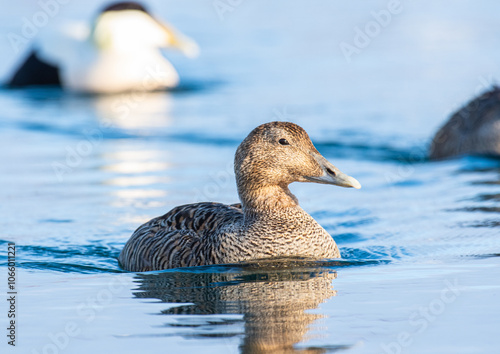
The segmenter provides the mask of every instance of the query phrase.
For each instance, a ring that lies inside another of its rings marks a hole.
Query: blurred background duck
[[[500,157],[500,87],[493,87],[492,89],[480,95],[469,102],[463,107],[453,114],[443,127],[437,132],[432,141],[430,149],[430,159],[440,159],[463,155],[483,155]]]
[[[188,57],[198,56],[198,46],[194,41],[152,16],[143,5],[136,2],[115,2],[104,8],[97,17],[92,26],[66,28],[64,32],[60,31],[41,38],[7,83],[8,87],[19,87],[49,85],[59,85],[66,89],[73,91],[93,93],[114,93],[130,91],[151,91],[175,88],[179,82],[179,75],[173,66],[161,53],[161,48],[173,48],[179,50]]]

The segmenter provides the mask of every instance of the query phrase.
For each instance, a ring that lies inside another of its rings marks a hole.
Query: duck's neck
[[[287,185],[256,185],[251,188],[240,188],[243,186],[238,186],[238,191],[239,195],[245,215],[263,215],[261,214],[271,215],[280,214],[279,211],[281,211],[292,208],[299,208],[298,200],[290,191]]]

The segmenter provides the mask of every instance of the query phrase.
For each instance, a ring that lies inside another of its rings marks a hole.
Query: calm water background
[[[237,353],[266,348],[266,352],[292,352],[296,350],[360,353],[498,353],[500,304],[500,161],[474,157],[432,163],[425,159],[429,138],[452,111],[500,77],[500,2],[444,1],[425,2],[402,1],[402,10],[348,62],[339,43],[353,44],[357,27],[362,29],[389,5],[386,1],[341,2],[337,1],[251,1],[238,3],[220,17],[211,1],[151,1],[152,11],[198,41],[203,52],[198,60],[187,60],[175,53],[166,53],[182,74],[182,90],[138,96],[122,95],[99,97],[74,95],[55,90],[0,90],[0,225],[1,289],[5,289],[7,239],[18,243],[18,353],[137,353]],[[231,203],[237,201],[231,162],[237,145],[256,125],[273,120],[290,120],[305,127],[319,150],[343,171],[357,178],[364,187],[359,191],[319,185],[297,184],[292,186],[302,205],[333,235],[342,250],[343,262],[301,263],[284,269],[270,266],[224,266],[138,275],[121,272],[115,258],[135,227],[179,204],[209,200]],[[22,0],[4,5],[0,17],[0,75],[5,80],[20,56],[9,43],[8,33],[20,33],[24,15],[30,19],[41,9],[35,0]],[[101,1],[73,1],[64,6],[39,33],[66,19],[88,19],[100,7]],[[6,323],[6,300],[0,302],[2,329]],[[2,353],[8,347],[2,333]]]

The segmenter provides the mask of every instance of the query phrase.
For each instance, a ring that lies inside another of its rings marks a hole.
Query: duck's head
[[[248,193],[258,194],[267,190],[274,190],[280,188],[288,193],[288,184],[295,182],[311,182],[334,185],[359,189],[361,185],[357,180],[343,173],[319,153],[314,146],[305,130],[296,124],[287,122],[272,122],[258,126],[245,138],[238,148],[235,157],[235,172],[240,198],[244,204]],[[257,198],[253,194],[250,198]]]
[[[168,25],[153,17],[144,6],[136,2],[116,2],[110,4],[102,10],[95,20],[91,38],[99,49],[114,49],[127,51],[135,51],[148,48],[173,48],[178,49],[188,56],[193,57],[197,55],[199,51],[197,44],[189,38],[181,34]]]

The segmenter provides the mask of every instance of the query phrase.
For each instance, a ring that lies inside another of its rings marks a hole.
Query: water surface
[[[357,27],[363,29],[388,3],[383,1],[345,3],[321,1],[311,4],[304,1],[242,2],[220,18],[211,1],[151,2],[152,9],[197,40],[203,50],[200,59],[188,62],[175,53],[167,53],[184,78],[180,90],[139,95],[86,96],[66,93],[56,89],[0,90],[0,201],[0,263],[6,265],[7,241],[16,241],[18,253],[18,352],[35,353],[141,352],[160,353],[342,352],[355,353],[493,353],[498,349],[500,222],[500,160],[470,157],[430,163],[426,157],[429,139],[449,114],[499,76],[498,4],[438,1],[425,5],[402,1],[402,9],[361,52],[346,60],[339,44],[353,42]],[[232,161],[237,144],[257,125],[272,120],[290,120],[305,127],[321,154],[364,185],[360,191],[321,185],[297,184],[291,186],[304,208],[332,234],[342,250],[342,261],[311,262],[302,260],[195,268],[136,274],[122,272],[115,260],[127,239],[139,225],[177,205],[199,201],[237,202]],[[19,30],[23,18],[39,11],[35,1],[21,0],[1,13],[0,64],[4,79],[20,55],[10,45],[7,34]],[[64,19],[89,17],[100,1],[66,4],[48,25]]]

